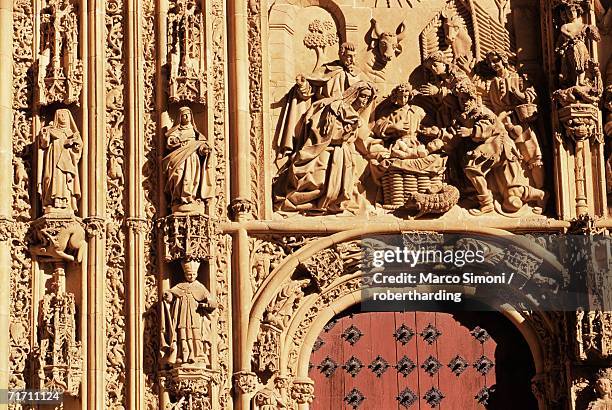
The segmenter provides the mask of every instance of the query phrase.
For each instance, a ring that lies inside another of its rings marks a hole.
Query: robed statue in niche
[[[77,209],[77,203],[81,195],[81,191],[78,168],[82,153],[83,142],[70,111],[66,109],[58,109],[51,124],[42,128],[38,138],[38,148],[39,152],[38,169],[39,192],[41,196],[44,213],[59,212],[66,212],[74,214]]]
[[[204,135],[197,130],[191,109],[183,106],[179,111],[178,119],[174,126],[166,133],[167,143],[170,152],[163,160],[163,166],[167,176],[165,190],[171,195],[171,206],[174,213],[184,213],[195,212],[199,210],[203,211],[204,201],[212,197],[214,193],[214,187],[211,163],[211,150]]]
[[[197,279],[199,263],[195,261],[182,263],[184,274],[184,281],[164,292],[162,307],[162,349],[165,353],[164,357],[170,365],[190,364],[196,364],[211,365],[211,313],[218,307],[208,288]]]

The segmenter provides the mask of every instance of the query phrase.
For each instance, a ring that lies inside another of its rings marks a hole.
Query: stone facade
[[[611,177],[612,97],[612,11],[604,0],[201,0],[0,0],[0,175],[0,280],[9,286],[0,286],[0,389],[58,388],[65,392],[65,409],[308,409],[316,387],[306,374],[312,345],[329,319],[358,302],[363,284],[358,239],[369,234],[412,234],[416,232],[475,232],[489,235],[542,234],[608,235],[612,222],[608,207]],[[608,284],[610,249],[602,265],[593,267],[587,282],[596,296],[583,311],[541,313],[522,300],[508,300],[508,314],[530,344],[537,372],[531,384],[542,409],[611,408],[612,306]],[[527,259],[541,251],[517,240],[516,247]]]

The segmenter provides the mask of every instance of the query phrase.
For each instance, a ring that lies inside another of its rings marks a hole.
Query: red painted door
[[[530,391],[530,382],[533,372],[530,353],[523,339],[511,323],[498,313],[490,312],[467,313],[399,312],[378,312],[374,313],[354,313],[335,318],[327,325],[315,344],[311,358],[309,375],[315,382],[315,399],[310,408],[316,410],[375,410],[429,409],[434,408],[447,410],[498,409],[537,409],[537,404]]]

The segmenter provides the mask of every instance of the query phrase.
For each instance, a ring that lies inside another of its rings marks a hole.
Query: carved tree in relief
[[[206,103],[207,91],[205,57],[205,27],[203,14],[198,0],[177,0],[173,7],[168,14],[168,45],[169,77],[168,81],[169,91],[169,98],[170,102],[187,101],[202,103]]]
[[[303,42],[306,47],[315,51],[316,55],[316,63],[313,72],[319,68],[321,63],[321,56],[324,55],[326,48],[334,45],[338,43],[338,36],[336,32],[334,23],[328,20],[323,21],[316,19],[308,25],[308,32],[305,36]]]
[[[79,36],[78,11],[76,5],[70,0],[49,0],[41,12],[40,50],[38,57],[38,100],[41,105],[47,105],[57,101],[67,104],[78,103],[82,85],[83,70],[82,62],[78,57],[78,40]]]

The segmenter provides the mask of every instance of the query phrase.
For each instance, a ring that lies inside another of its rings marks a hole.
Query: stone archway
[[[313,239],[294,253],[282,260],[263,282],[255,295],[250,317],[248,345],[252,355],[252,376],[254,387],[249,394],[253,399],[253,408],[262,408],[263,403],[279,402],[288,408],[306,410],[312,401],[314,392],[314,381],[308,377],[310,356],[317,338],[330,319],[360,302],[364,278],[357,263],[359,246],[355,246],[357,239],[369,234],[382,233],[363,230],[339,233],[323,239]],[[566,395],[564,368],[556,364],[563,348],[559,341],[561,321],[553,312],[535,312],[529,300],[520,300],[519,295],[509,299],[495,301],[491,307],[507,317],[527,342],[534,364],[536,374],[533,380],[533,387],[541,410],[552,408],[564,402]],[[547,266],[547,270],[562,275],[561,265],[544,249],[527,242],[516,236],[511,244],[524,253],[525,258],[535,257]],[[508,232],[484,228],[480,233],[494,237]],[[522,272],[528,277],[535,272]],[[547,286],[545,280],[540,286]]]

